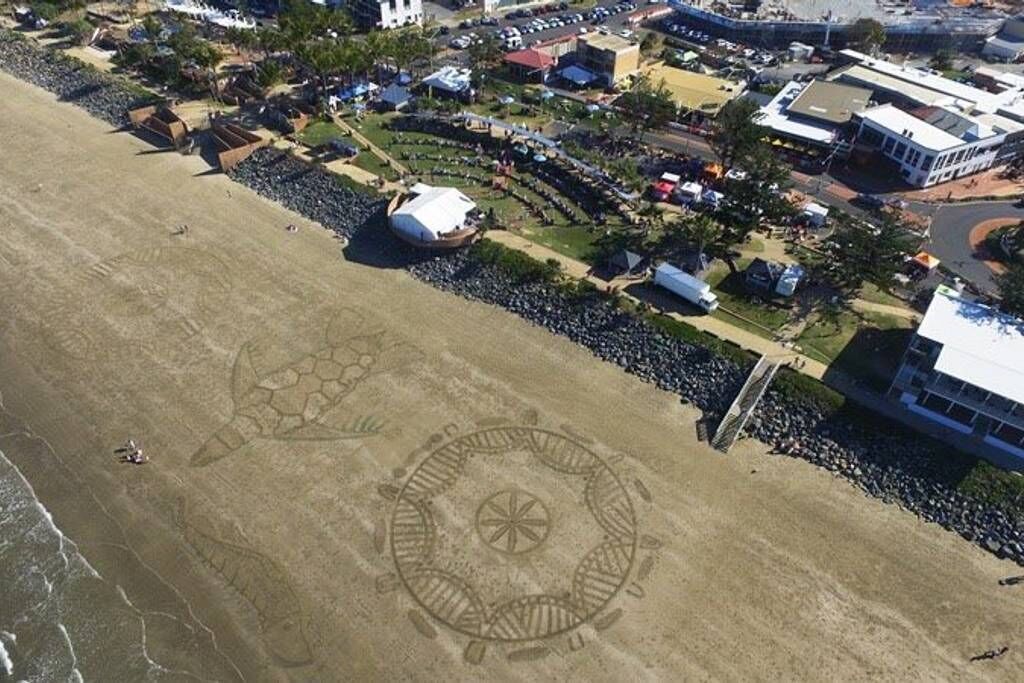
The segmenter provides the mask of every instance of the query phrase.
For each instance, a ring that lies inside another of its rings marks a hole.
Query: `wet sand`
[[[331,234],[207,170],[201,160],[155,149],[129,134],[116,132],[41,91],[0,74],[0,299],[0,450],[23,472],[62,530],[104,579],[117,584],[145,617],[148,655],[181,678],[266,680],[803,678],[810,679],[983,678],[1021,680],[1024,592],[996,585],[1017,568],[799,461],[771,457],[749,440],[724,457],[695,441],[696,412],[570,344],[497,309],[442,294],[398,272],[347,263]],[[113,450],[129,436],[141,441],[152,462],[140,467],[119,464]],[[78,660],[85,680],[105,679],[102,656]],[[1005,644],[1012,650],[998,661],[968,664],[969,656]],[[187,239],[170,234],[182,223],[192,228]]]

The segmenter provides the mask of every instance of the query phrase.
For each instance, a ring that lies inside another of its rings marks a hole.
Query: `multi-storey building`
[[[616,85],[624,79],[638,73],[640,65],[640,45],[615,35],[604,35],[596,33],[579,37],[577,42],[576,55],[577,64],[598,76],[606,86]]]
[[[1000,313],[987,306],[963,298],[954,290],[940,285],[907,350],[889,391],[889,396],[913,413],[984,444],[1002,455],[999,464],[1024,469],[1024,321]]]
[[[422,25],[424,17],[423,13],[422,0],[345,0],[337,4],[347,8],[358,25],[386,29],[390,29],[413,25]]]

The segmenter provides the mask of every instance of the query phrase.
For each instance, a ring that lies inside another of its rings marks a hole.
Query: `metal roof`
[[[937,371],[1013,401],[1024,404],[1024,328],[1024,320],[1005,315],[987,306],[964,299],[954,290],[941,285],[937,290],[916,334],[944,345],[934,366]]]
[[[814,80],[788,105],[787,113],[837,124],[845,123],[851,120],[853,113],[866,109],[872,93],[866,89],[828,81]]]

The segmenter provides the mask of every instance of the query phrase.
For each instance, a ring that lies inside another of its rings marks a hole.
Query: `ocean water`
[[[105,580],[80,553],[75,543],[62,533],[17,467],[0,451],[0,681],[145,681],[176,677],[151,659],[146,650],[145,622],[140,613],[134,609],[121,589]]]

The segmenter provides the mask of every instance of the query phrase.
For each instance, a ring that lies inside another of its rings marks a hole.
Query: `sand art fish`
[[[358,417],[339,427],[324,424],[321,419],[369,378],[398,368],[420,359],[422,355],[417,349],[392,338],[383,330],[367,331],[363,318],[358,312],[345,308],[327,326],[324,346],[290,365],[263,377],[259,376],[253,367],[250,344],[243,346],[236,359],[232,380],[232,392],[235,408],[233,417],[212,436],[191,458],[191,466],[205,466],[224,458],[256,438],[291,440],[327,440],[361,438],[379,433],[384,423],[373,416]]]
[[[181,499],[175,514],[175,520],[186,540],[203,561],[244,597],[257,612],[263,637],[268,650],[285,666],[301,666],[311,663],[315,658],[308,634],[309,624],[287,576],[273,560],[248,547],[224,540],[193,522],[188,513],[185,502]]]

